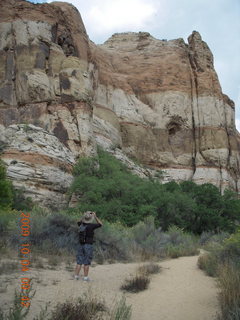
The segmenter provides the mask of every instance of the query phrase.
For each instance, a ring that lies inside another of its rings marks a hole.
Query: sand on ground
[[[176,259],[162,261],[158,263],[162,268],[160,273],[151,277],[151,281],[148,289],[139,293],[125,293],[126,300],[127,304],[132,306],[132,320],[213,320],[218,310],[217,293],[216,280],[205,275],[197,266],[198,255],[191,257],[183,257]],[[27,319],[32,320],[48,302],[50,311],[58,302],[63,302],[77,298],[87,291],[103,299],[110,308],[120,299],[123,293],[120,288],[125,279],[135,274],[137,268],[142,263],[115,263],[117,264],[100,265],[96,265],[90,269],[90,275],[93,281],[88,283],[81,280],[76,281],[72,279],[72,272],[66,270],[65,265],[56,270],[40,269],[32,269],[28,275],[32,280],[33,288],[36,290],[35,295],[32,299],[30,311]],[[9,306],[15,289],[20,287],[20,274],[15,274],[8,277],[7,287],[5,292],[0,292],[1,305],[6,308]],[[2,274],[0,280],[3,281],[3,276]]]

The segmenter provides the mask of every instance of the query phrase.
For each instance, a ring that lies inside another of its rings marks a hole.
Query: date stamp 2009
[[[22,212],[20,216],[20,226],[21,234],[20,255],[20,261],[22,274],[24,274],[25,275],[21,277],[21,306],[29,308],[31,303],[30,301],[29,292],[29,291],[31,287],[31,280],[27,275],[26,273],[29,272],[30,268],[30,254],[31,250],[28,236],[29,237],[31,232],[30,221],[30,213],[24,213]]]

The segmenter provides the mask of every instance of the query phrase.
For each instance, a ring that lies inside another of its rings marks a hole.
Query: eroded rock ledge
[[[66,191],[72,180],[71,168],[78,157],[95,155],[97,144],[108,150],[116,149],[115,154],[141,175],[146,177],[152,169],[165,170],[165,180],[192,180],[198,183],[211,182],[224,191],[227,186],[239,192],[240,186],[240,137],[235,127],[234,103],[222,92],[214,66],[212,53],[198,32],[194,31],[189,37],[186,44],[183,39],[169,40],[159,40],[144,32],[115,34],[102,45],[98,46],[90,41],[79,13],[72,5],[60,2],[36,5],[22,0],[0,1],[1,6],[0,19],[0,109],[1,141],[4,161],[8,164],[8,174],[16,186],[25,186],[27,195],[46,205],[66,204]],[[128,157],[137,159],[149,169],[134,167]]]

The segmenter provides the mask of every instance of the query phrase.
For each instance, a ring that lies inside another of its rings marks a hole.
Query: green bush
[[[12,206],[13,200],[13,190],[11,182],[6,178],[6,169],[4,164],[1,159],[0,162],[0,208],[9,208]]]
[[[24,188],[16,189],[14,187],[13,192],[13,201],[12,205],[14,209],[26,212],[32,210],[32,209],[34,206],[34,204],[31,198],[30,197],[26,198],[24,194],[25,189]]]
[[[131,260],[130,242],[128,229],[123,227],[120,223],[115,223],[111,224],[108,222],[104,222],[103,227],[97,230],[95,235],[96,239],[95,252],[95,259],[98,263],[120,261],[126,261]]]
[[[229,238],[224,241],[224,251],[228,253],[228,254],[233,260],[234,256],[235,258],[239,258],[239,262],[240,260],[240,227],[236,233],[231,235]]]
[[[97,158],[81,158],[76,165],[74,169],[74,180],[69,192],[70,194],[74,192],[79,198],[78,206],[77,210],[83,211],[90,210],[96,211],[100,217],[110,222],[120,222],[130,227],[135,225],[149,216],[154,217],[154,224],[166,232],[172,224],[189,232],[200,234],[207,231],[216,233],[221,231],[234,232],[238,223],[240,223],[240,201],[237,197],[236,193],[226,190],[222,196],[218,188],[210,184],[197,185],[188,181],[178,184],[174,182],[170,182],[163,185],[155,179],[143,179],[130,173],[128,169],[118,160],[106,152],[99,150]],[[74,212],[74,208],[69,211]]]

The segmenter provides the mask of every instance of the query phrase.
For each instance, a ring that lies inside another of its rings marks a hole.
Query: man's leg
[[[81,268],[81,267],[83,263],[83,255],[84,255],[83,251],[83,247],[79,244],[76,257],[77,263],[75,270],[75,276],[74,276],[77,281],[79,279],[79,275]]]
[[[81,265],[77,264],[75,270],[75,276],[78,276],[80,272],[81,268]]]
[[[89,265],[85,265],[83,266],[84,272],[84,277],[88,277],[89,269]]]
[[[84,267],[83,265],[84,272],[84,276],[83,280],[88,281],[89,281],[88,275],[89,271],[89,267],[90,267],[93,255],[93,248],[92,244],[85,244],[84,248],[85,252]]]

